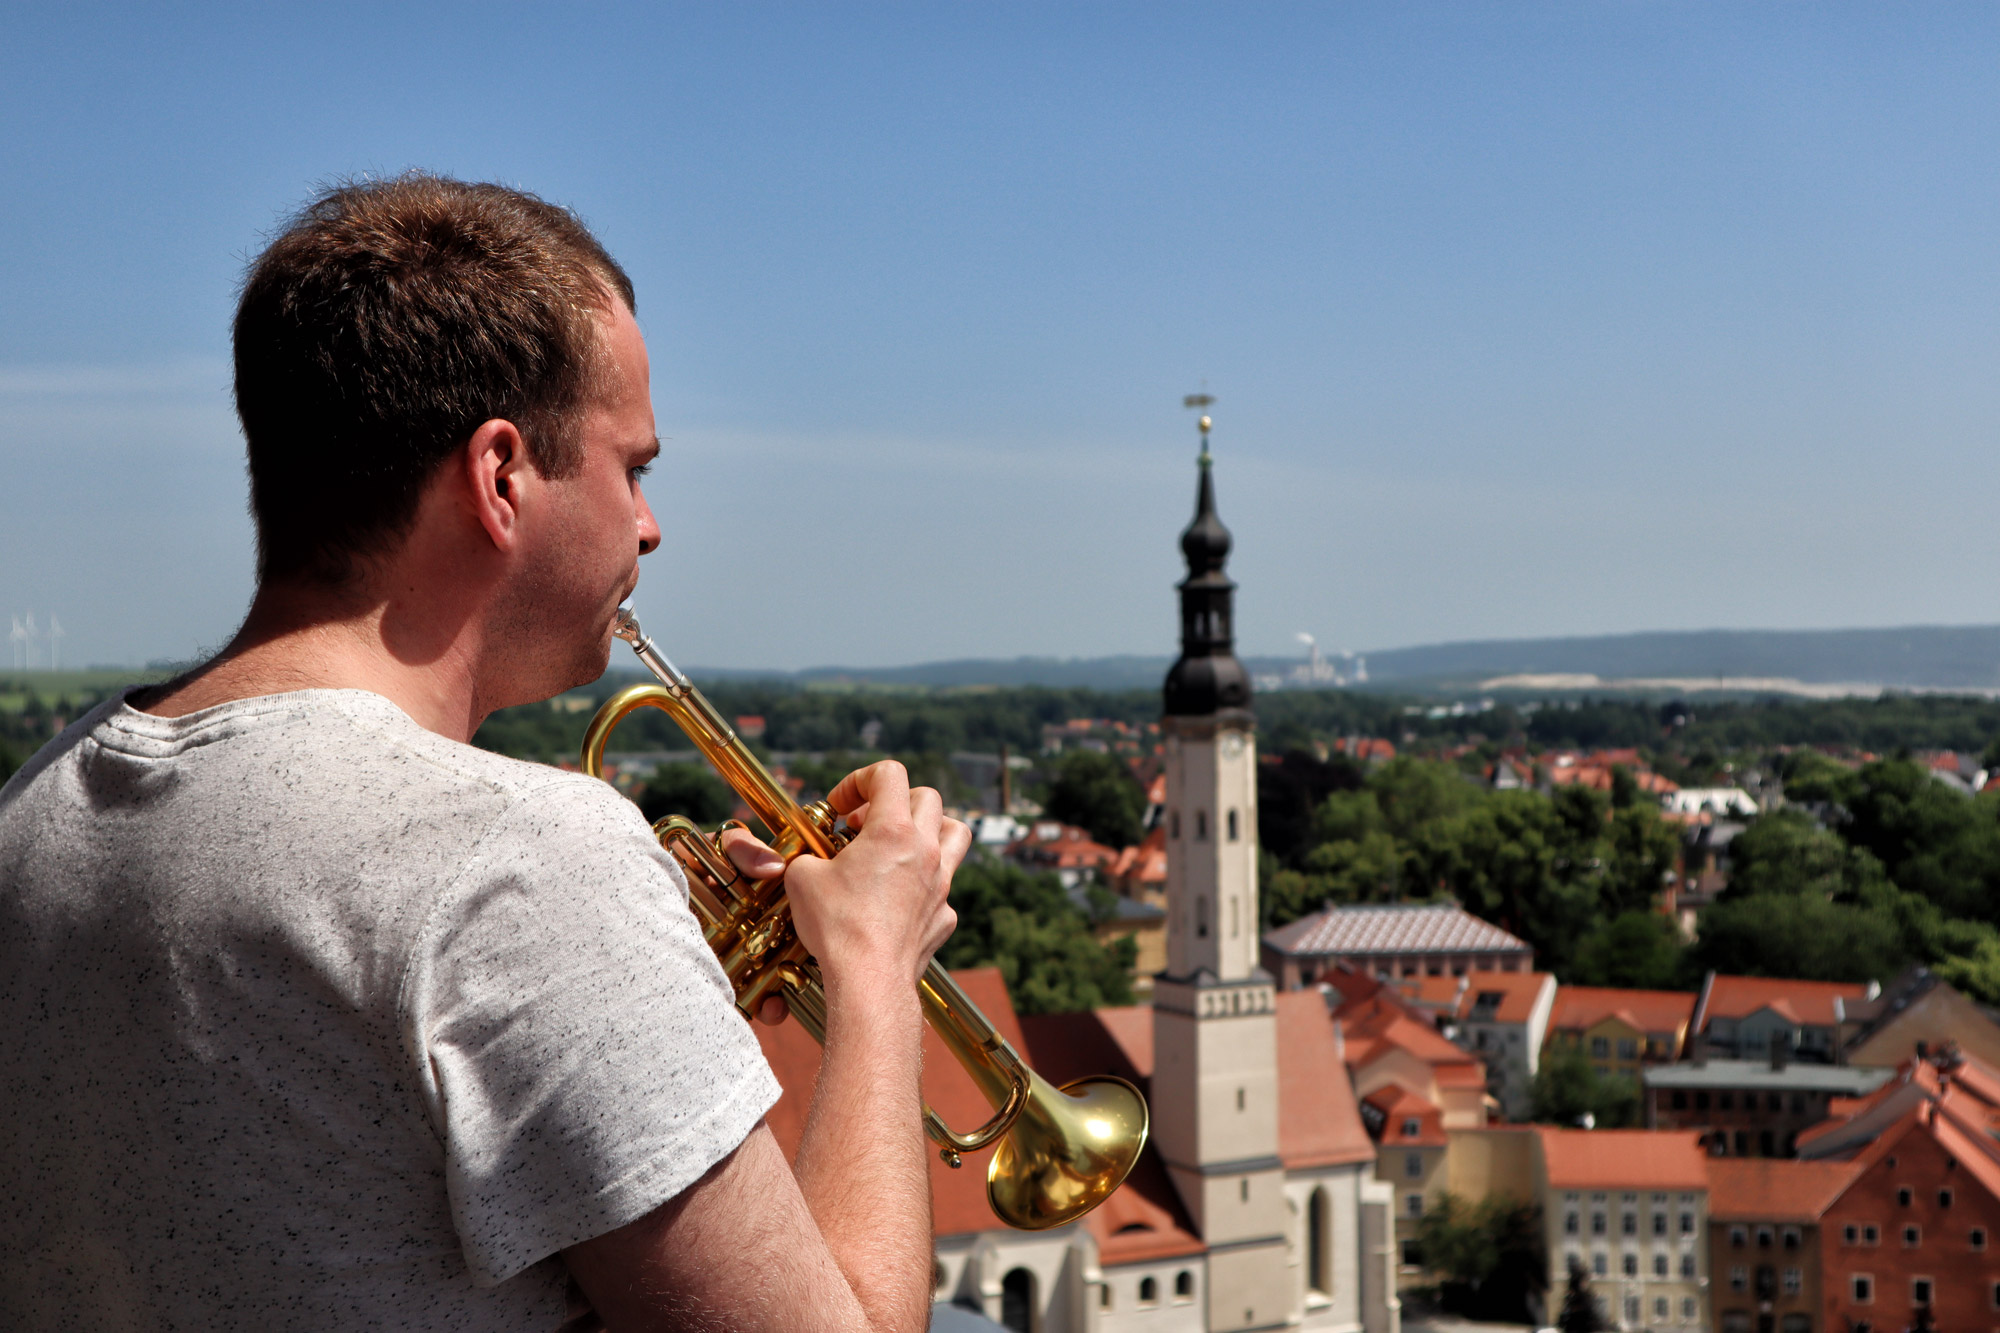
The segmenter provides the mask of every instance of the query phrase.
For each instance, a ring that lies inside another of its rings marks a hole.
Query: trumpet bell
[[[1131,1083],[1111,1075],[1086,1077],[1057,1088],[1030,1071],[1030,1090],[1020,1114],[1002,1137],[989,1166],[987,1191],[990,1206],[1002,1222],[1019,1230],[1040,1230],[1062,1225],[1088,1213],[1119,1187],[1134,1165],[1149,1133],[1149,1112],[1144,1098]]]

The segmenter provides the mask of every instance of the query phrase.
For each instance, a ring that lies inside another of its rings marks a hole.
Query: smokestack
[[[1011,771],[1009,761],[1009,746],[1003,741],[999,747],[1000,776],[999,783],[1000,813],[1004,815],[1011,813],[1012,800],[1011,789]]]

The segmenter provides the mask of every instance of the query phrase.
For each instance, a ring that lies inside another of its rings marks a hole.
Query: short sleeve
[[[483,839],[473,859],[435,905],[409,966],[402,1002],[406,1038],[443,1145],[448,1202],[469,1268],[481,1284],[500,1282],[552,1253],[640,1218],[679,1193],[738,1146],[778,1098],[779,1086],[687,904],[686,882],[633,806],[601,783],[580,778],[553,783],[517,803]]]

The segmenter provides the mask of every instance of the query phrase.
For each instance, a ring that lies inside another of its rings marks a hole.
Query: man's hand
[[[762,880],[783,871],[796,929],[830,984],[893,982],[913,986],[938,948],[949,938],[957,919],[947,900],[951,878],[969,848],[972,834],[964,822],[944,817],[940,793],[928,787],[909,788],[906,769],[895,760],[885,760],[848,774],[827,797],[857,836],[833,861],[801,856],[787,870],[776,852],[744,830],[729,830],[722,840],[731,860],[745,876]],[[783,1001],[771,997],[757,1014],[766,1023],[783,1021]]]
[[[786,891],[800,938],[815,956],[829,985],[896,983],[912,986],[955,927],[956,917],[947,900],[951,878],[970,846],[970,829],[960,821],[944,817],[941,795],[929,787],[910,789],[906,770],[896,761],[884,760],[847,775],[827,798],[857,835],[833,862],[800,856],[786,872]],[[767,879],[786,869],[777,853],[745,830],[726,831],[722,843],[732,862],[748,878]],[[782,1022],[788,1012],[782,999],[772,995],[761,1004],[757,1017],[768,1025]]]

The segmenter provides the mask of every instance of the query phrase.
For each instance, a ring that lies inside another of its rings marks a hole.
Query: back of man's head
[[[573,214],[520,191],[415,173],[332,189],[305,207],[256,261],[249,272],[234,324],[236,403],[246,438],[261,581],[299,579],[338,584],[355,577],[359,563],[390,548],[408,532],[424,488],[443,461],[486,420],[505,418],[521,429],[532,462],[545,476],[563,477],[578,464],[575,411],[594,391],[601,370],[600,321],[616,299],[634,306],[631,281]]]

